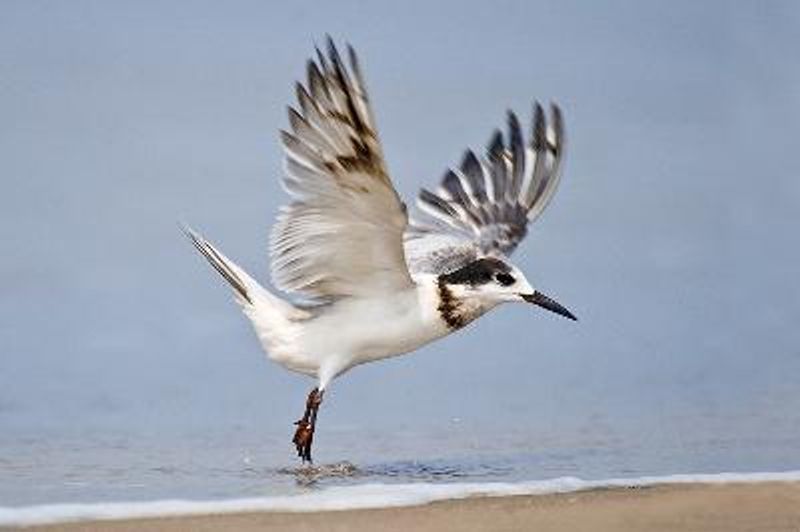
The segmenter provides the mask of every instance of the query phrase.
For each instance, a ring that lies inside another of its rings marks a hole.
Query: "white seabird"
[[[236,299],[251,322],[268,357],[285,368],[317,379],[317,384],[307,398],[305,411],[292,440],[302,461],[309,461],[318,408],[331,381],[357,365],[407,353],[461,328],[498,305],[507,302],[529,302],[574,320],[574,314],[537,290],[507,258],[526,234],[527,226],[543,212],[558,185],[564,145],[564,131],[560,109],[552,103],[548,113],[536,102],[529,141],[525,144],[517,116],[509,110],[507,138],[495,131],[482,158],[467,150],[459,167],[447,171],[436,193],[422,189],[417,202],[428,218],[409,221],[406,208],[391,183],[357,56],[348,45],[349,69],[329,37],[327,57],[317,50],[317,60],[309,60],[307,84],[297,83],[297,107],[288,109],[291,131],[280,131],[285,153],[285,187],[292,199],[281,211],[271,237],[271,266],[273,286],[295,296],[292,302],[266,289],[198,233],[184,228],[192,243],[231,286]]]

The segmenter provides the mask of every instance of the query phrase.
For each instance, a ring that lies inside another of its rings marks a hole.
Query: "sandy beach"
[[[800,483],[770,482],[771,483],[707,485],[703,484],[675,485],[625,489],[621,488],[592,490],[563,494],[530,496],[484,497],[439,502],[413,507],[305,513],[273,512],[68,523],[26,528],[31,531],[68,532],[87,532],[104,531],[121,532],[147,530],[161,532],[235,530],[240,532],[259,531],[431,531],[507,531],[528,530],[562,532],[579,530],[606,531],[778,531],[797,532],[800,528]]]

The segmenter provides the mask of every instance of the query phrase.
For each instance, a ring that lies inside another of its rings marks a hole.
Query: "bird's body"
[[[393,187],[384,161],[362,75],[354,52],[350,48],[350,69],[346,68],[330,39],[327,58],[318,52],[317,62],[309,61],[307,86],[297,85],[299,111],[288,110],[292,132],[281,132],[286,155],[284,184],[293,201],[282,209],[272,234],[271,248],[273,284],[300,297],[294,302],[271,293],[195,231],[185,229],[193,244],[229,283],[270,359],[287,369],[316,378],[319,385],[311,392],[294,438],[300,457],[309,460],[317,412],[324,391],[333,379],[357,365],[411,352],[464,326],[503,302],[528,301],[574,320],[570,312],[531,287],[523,274],[506,259],[526,233],[528,222],[540,214],[552,196],[558,181],[563,142],[563,129],[560,112],[553,104],[549,125],[543,109],[536,104],[530,144],[525,147],[517,117],[510,112],[508,142],[496,131],[482,159],[469,150],[458,169],[447,171],[437,194],[422,190],[418,204],[429,216],[428,220],[409,222],[407,210]]]
[[[448,333],[449,329],[436,310],[436,298],[435,285],[429,281],[423,281],[420,285],[393,294],[389,297],[380,297],[345,299],[307,311],[307,317],[293,324],[302,332],[294,337],[291,357],[276,360],[291,369],[319,378],[321,388],[325,388],[331,379],[356,365],[410,352]]]
[[[212,256],[221,258],[229,267],[236,269],[236,276],[246,288],[250,301],[238,297],[268,357],[291,371],[318,378],[320,389],[324,390],[332,379],[357,365],[407,353],[450,333],[457,328],[446,321],[440,309],[444,302],[437,278],[429,274],[419,274],[409,289],[381,296],[342,299],[316,305],[296,306],[271,294],[217,250]],[[484,305],[465,305],[463,326],[489,309]],[[189,233],[197,244],[215,249],[195,233]]]

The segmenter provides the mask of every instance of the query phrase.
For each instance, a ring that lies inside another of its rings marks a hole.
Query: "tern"
[[[307,64],[307,82],[296,84],[297,106],[288,108],[289,129],[279,132],[285,153],[283,186],[292,200],[281,209],[269,239],[273,287],[288,294],[284,299],[264,287],[201,235],[184,225],[184,230],[191,242],[232,288],[234,297],[251,323],[267,357],[287,369],[316,379],[292,438],[300,460],[309,463],[319,407],[331,381],[356,366],[407,353],[458,330],[500,304],[514,301],[533,304],[575,321],[574,314],[535,288],[507,258],[526,235],[528,224],[538,218],[551,199],[559,182],[565,139],[561,109],[551,102],[548,113],[538,102],[534,103],[531,130],[526,143],[517,115],[507,112],[507,135],[496,129],[483,155],[467,149],[459,166],[447,171],[435,193],[422,188],[417,203],[421,213],[412,221],[390,178],[361,69],[354,49],[347,45],[348,65],[344,63],[332,39],[327,37],[327,55],[319,51]]]

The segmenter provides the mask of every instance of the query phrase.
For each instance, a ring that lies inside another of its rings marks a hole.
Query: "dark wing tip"
[[[522,148],[523,138],[519,120],[515,113],[510,110],[507,112],[508,134],[510,149],[515,150],[518,148]]]
[[[328,71],[327,61],[324,55],[317,44],[314,45],[316,57],[320,68],[324,71]]]
[[[307,85],[313,92],[313,88],[317,85],[324,85],[323,76],[317,63],[312,59],[308,59],[306,64],[307,70]]]
[[[537,100],[534,104],[531,145],[533,149],[538,151],[543,149],[546,145],[546,120],[544,110],[541,104]]]
[[[562,112],[559,106],[555,102],[550,102],[550,111],[552,119],[552,126],[555,136],[555,144],[554,149],[557,153],[561,153],[565,135],[564,128],[564,124]]]
[[[287,105],[286,110],[287,108],[287,115],[290,123],[293,127],[298,120],[302,120],[302,116],[292,105]]]
[[[480,171],[480,163],[478,159],[473,150],[468,149],[463,153],[462,160],[460,166],[463,174],[471,173],[476,170]]]
[[[366,99],[365,81],[362,73],[358,55],[353,46],[349,43],[347,43],[347,50],[350,67],[360,88],[362,93],[361,96]]]
[[[328,56],[336,69],[337,67],[341,70],[342,64],[341,59],[338,50],[334,41],[328,33],[326,36],[326,40]]]
[[[509,110],[508,113],[508,129],[509,147],[513,150],[521,150],[523,147],[523,136],[519,120],[514,112]]]
[[[503,134],[499,129],[495,129],[494,133],[493,133],[487,146],[487,153],[492,157],[497,157],[501,156],[504,149],[504,145]]]
[[[518,129],[519,127],[519,121],[517,116],[514,112],[513,110],[509,109],[507,111],[507,120],[510,129],[514,128]]]
[[[357,67],[358,63],[358,59],[357,54],[353,46],[348,42],[346,45],[348,56],[350,62],[353,67]]]

